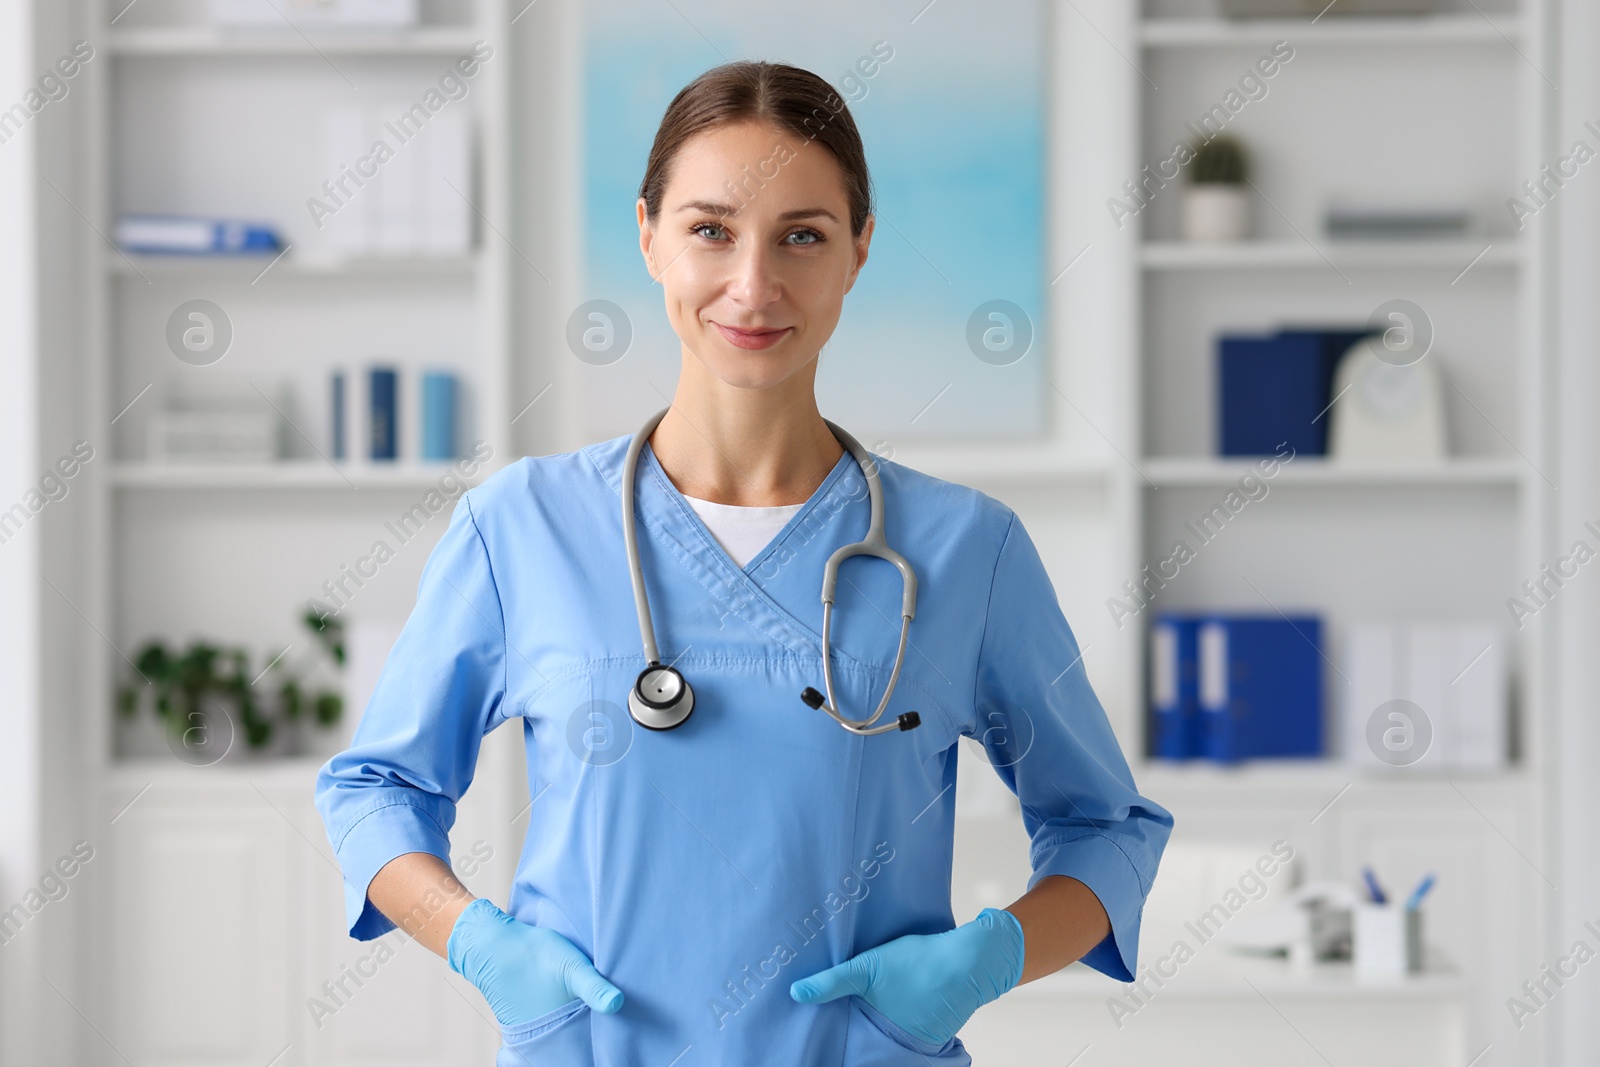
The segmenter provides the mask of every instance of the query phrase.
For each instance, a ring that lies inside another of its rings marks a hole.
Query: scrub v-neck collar
[[[711,595],[734,603],[737,616],[771,640],[799,655],[810,657],[821,655],[821,634],[776,601],[754,577],[758,569],[794,533],[856,464],[847,449],[817,488],[772,540],[742,568],[733,561],[673,484],[647,441],[641,453],[636,487],[624,486],[621,474],[629,438],[619,439],[603,474],[619,491],[635,491],[635,518]],[[815,563],[819,593],[825,552]],[[669,605],[652,605],[652,610],[669,611]]]

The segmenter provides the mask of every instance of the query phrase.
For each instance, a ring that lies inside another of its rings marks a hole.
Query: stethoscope
[[[871,513],[869,529],[863,541],[841,546],[826,561],[822,584],[822,665],[826,696],[807,686],[800,698],[810,707],[823,710],[848,731],[863,736],[918,727],[921,719],[916,711],[901,712],[894,723],[873,726],[886,710],[903,665],[910,623],[915,614],[917,579],[909,561],[888,546],[885,538],[883,494],[875,461],[851,435],[830,421],[824,420],[833,434],[858,463],[868,485]],[[894,666],[885,691],[872,717],[862,720],[848,719],[837,710],[830,656],[831,619],[839,564],[849,557],[862,554],[875,556],[894,564],[902,579],[902,622]],[[637,463],[645,442],[670,408],[652,415],[633,438],[627,453],[622,476],[622,525],[646,665],[627,696],[632,719],[650,730],[667,730],[680,726],[690,715],[694,706],[694,692],[679,670],[660,661],[638,552],[634,510]]]

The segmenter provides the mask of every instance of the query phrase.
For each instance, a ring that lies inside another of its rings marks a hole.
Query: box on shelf
[[[1458,769],[1495,769],[1507,765],[1509,753],[1508,675],[1503,633],[1492,621],[1367,620],[1350,625],[1342,670],[1349,680],[1340,712],[1343,756],[1348,762],[1366,766],[1413,766]]]
[[[149,425],[148,451],[150,463],[269,463],[278,459],[277,440],[278,436],[277,415],[272,412],[206,411],[167,410],[153,413]]]
[[[151,415],[147,430],[147,461],[154,463],[271,463],[281,456],[282,419],[278,412],[285,406],[282,387],[273,387],[277,398],[271,399],[256,389],[247,378],[206,369],[204,376],[184,375],[170,380],[166,405]]]
[[[320,241],[332,252],[349,255],[468,255],[474,242],[471,116],[464,103],[457,102],[435,113],[415,103],[399,100],[383,104],[336,105],[325,112],[323,128],[323,172],[329,176],[312,206]]]
[[[1315,17],[1324,13],[1344,15],[1419,15],[1432,13],[1438,9],[1437,0],[1344,0],[1336,4],[1329,4],[1327,0],[1221,0],[1223,14],[1228,17]]]
[[[292,26],[339,27],[408,27],[417,25],[420,17],[420,0],[208,0],[207,9],[211,23],[221,27],[263,27],[288,29]]]

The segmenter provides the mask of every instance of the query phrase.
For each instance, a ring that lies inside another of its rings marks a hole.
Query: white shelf
[[[112,30],[109,35],[109,49],[115,55],[168,57],[187,56],[283,56],[302,55],[315,58],[320,54],[422,56],[468,52],[483,36],[475,27],[427,27],[411,30],[390,30],[354,29],[343,31],[316,30],[303,35],[292,30],[272,31],[223,31],[207,26],[164,26]]]
[[[1097,489],[1108,481],[1109,467],[1103,460],[1032,446],[975,444],[963,447],[939,446],[909,446],[897,450],[892,459],[896,462],[935,477],[975,487],[1024,484],[1063,484]]]
[[[227,759],[209,766],[189,766],[175,759],[130,759],[114,761],[107,766],[101,781],[103,788],[121,795],[124,803],[146,787],[166,789],[203,788],[257,785],[268,789],[303,784],[309,789],[326,758],[305,756],[270,758],[243,757]]]
[[[408,278],[427,280],[454,279],[470,280],[479,266],[477,256],[447,255],[430,256],[354,257],[341,259],[297,258],[292,253],[275,262],[275,254],[227,255],[150,255],[107,251],[104,257],[105,270],[114,276],[153,281],[157,279],[223,281],[253,284],[285,277],[332,279],[337,278],[390,280]]]
[[[1339,463],[1322,458],[1306,457],[1283,463],[1269,480],[1272,485],[1401,486],[1473,486],[1514,489],[1524,482],[1526,468],[1519,461],[1494,459],[1455,459],[1442,464],[1399,463],[1390,465]],[[1173,458],[1148,458],[1139,465],[1144,476],[1158,487],[1222,487],[1234,484],[1262,460],[1246,458]]]
[[[1130,765],[1139,790],[1159,801],[1164,795],[1205,793],[1217,797],[1244,794],[1267,794],[1278,797],[1294,793],[1311,793],[1331,799],[1340,790],[1351,783],[1361,788],[1421,788],[1459,783],[1518,786],[1536,782],[1529,772],[1519,764],[1487,769],[1402,767],[1393,769],[1348,764],[1338,759],[1286,759],[1247,761],[1231,766],[1206,760],[1170,761],[1145,758]]]
[[[122,489],[181,490],[391,489],[422,490],[437,487],[439,479],[448,473],[460,477],[452,464],[397,463],[388,465],[342,463],[337,466],[320,461],[295,460],[269,464],[194,464],[190,465],[124,462],[112,466],[112,483]],[[482,480],[486,473],[481,467],[475,476],[463,480],[470,485]]]
[[[1524,249],[1514,238],[1460,240],[1371,242],[1319,239],[1314,245],[1305,241],[1250,241],[1231,243],[1147,242],[1140,250],[1141,264],[1149,270],[1273,269],[1286,267],[1327,268],[1331,260],[1335,266],[1357,268],[1440,268],[1453,273],[1486,267],[1519,267],[1525,262]]]
[[[1470,13],[1411,17],[1348,17],[1328,15],[1314,22],[1306,19],[1279,19],[1163,18],[1144,21],[1139,32],[1142,45],[1155,48],[1250,46],[1286,39],[1298,46],[1304,43],[1409,45],[1484,42],[1502,44],[1518,42],[1526,31],[1521,19],[1513,16],[1488,16]]]

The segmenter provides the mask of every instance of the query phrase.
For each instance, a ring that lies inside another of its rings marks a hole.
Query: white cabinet
[[[134,1063],[258,1067],[273,1060],[290,1044],[293,1022],[280,1009],[301,939],[294,937],[293,883],[300,864],[291,828],[248,787],[197,792],[188,787],[154,786],[119,817],[107,841],[109,875],[101,880],[106,928],[102,996],[108,998],[109,1041]]]
[[[105,820],[116,819],[107,838],[107,873],[96,883],[100,954],[95,1018],[107,1020],[98,1062],[183,1067],[464,1067],[492,1062],[500,1039],[494,1017],[476,990],[438,957],[397,932],[359,943],[345,933],[342,881],[311,795],[316,766],[297,760],[286,764],[141,771],[137,765],[119,768],[100,794]],[[507,814],[521,738],[513,728],[488,738],[478,778],[462,804],[452,839],[454,869],[470,889],[504,904],[518,855],[519,831]]]

